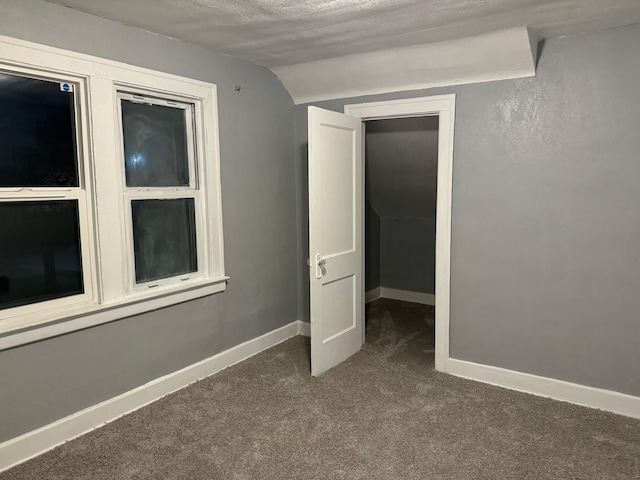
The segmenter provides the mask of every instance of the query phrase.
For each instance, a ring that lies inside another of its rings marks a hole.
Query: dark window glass
[[[78,203],[75,199],[61,201],[18,201],[0,202],[0,309],[14,307],[84,293],[82,272],[78,214]]]
[[[127,187],[152,187],[185,186],[189,184],[186,119],[186,112],[182,109],[156,105],[143,104],[122,100],[122,114],[126,183]]]
[[[136,282],[141,283],[197,271],[196,237],[195,222],[195,211],[194,198],[186,199],[148,200],[132,200],[132,211],[135,264]]]
[[[0,73],[0,166],[0,187],[23,187],[78,186],[74,93],[70,91],[62,91],[60,83]]]

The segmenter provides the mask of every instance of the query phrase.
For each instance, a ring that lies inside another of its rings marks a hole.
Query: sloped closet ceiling
[[[537,38],[548,38],[640,22],[640,0],[272,0],[48,0],[55,3],[195,44],[269,67],[276,72],[297,102],[334,97],[343,93],[429,86],[427,75],[442,66],[444,53],[449,61],[439,84],[451,84],[532,75],[531,56],[536,50],[524,47],[533,41],[510,34],[496,37],[497,32],[529,28]],[[369,75],[381,70],[399,72],[385,78],[385,84],[370,86],[358,84],[359,75],[347,74],[354,84],[342,86],[345,77],[334,78],[327,74],[351,66],[358,72]],[[485,71],[473,63],[471,73],[467,72],[473,54],[461,55],[476,45],[479,49],[476,57],[487,59],[493,49],[503,62],[495,66],[489,62]],[[420,63],[412,86],[403,81],[402,69],[416,62]],[[356,58],[359,56],[392,49],[391,55]],[[448,47],[432,52],[426,47],[443,43]],[[326,63],[320,62],[348,56],[348,62]],[[416,46],[423,48],[402,55],[403,49]],[[454,42],[470,37],[474,40],[459,44]],[[483,42],[482,37],[492,33],[492,40]],[[458,52],[463,62],[455,69]],[[505,48],[515,41],[519,48]],[[493,68],[502,69],[497,75],[491,74]]]
[[[367,200],[380,217],[384,219],[426,219],[435,217],[437,174],[438,128],[438,117],[416,117],[396,119],[371,121],[366,123],[366,190]]]

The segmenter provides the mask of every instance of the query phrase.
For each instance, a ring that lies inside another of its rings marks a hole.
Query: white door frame
[[[363,121],[372,120],[439,115],[437,199],[436,218],[436,262],[435,369],[446,373],[449,356],[450,288],[451,240],[451,215],[455,104],[455,94],[443,95],[348,105],[343,108],[345,114],[361,118]]]

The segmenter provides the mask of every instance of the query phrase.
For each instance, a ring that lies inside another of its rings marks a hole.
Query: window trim
[[[77,87],[79,115],[84,117],[78,126],[81,130],[79,168],[86,193],[87,230],[91,238],[82,248],[91,250],[92,300],[54,309],[39,308],[37,312],[0,319],[0,350],[9,348],[101,324],[223,291],[228,280],[224,268],[217,93],[216,85],[209,83],[4,36],[0,36],[0,68],[10,72],[31,71],[45,78],[60,77]],[[194,104],[195,159],[196,167],[201,169],[203,205],[207,213],[201,212],[207,242],[202,245],[206,253],[200,261],[206,262],[205,276],[178,284],[163,285],[148,291],[127,291],[127,260],[120,247],[128,243],[124,226],[124,201],[119,188],[110,188],[123,178],[118,177],[122,159],[117,140],[118,91],[134,92],[155,97],[180,99]],[[33,189],[35,194],[46,196],[52,193]]]
[[[170,291],[157,292],[153,295],[140,298],[132,297],[125,301],[109,304],[87,306],[79,304],[68,309],[68,314],[61,318],[28,325],[21,325],[0,333],[0,351],[96,326],[115,321],[135,315],[141,314],[169,306],[221,292],[227,288],[225,284],[229,277],[223,277],[194,285],[189,288],[175,288]]]

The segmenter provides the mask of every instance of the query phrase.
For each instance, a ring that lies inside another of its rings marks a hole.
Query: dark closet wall
[[[380,218],[367,200],[365,206],[365,291],[369,291],[381,286],[380,257],[380,246],[381,240],[380,236],[381,232]]]
[[[379,218],[379,258],[373,258],[373,252],[367,252],[365,270],[375,270],[374,261],[379,263],[380,280],[378,286],[415,292],[435,294],[435,220],[438,142],[438,117],[417,117],[366,122],[366,195],[371,207]]]

